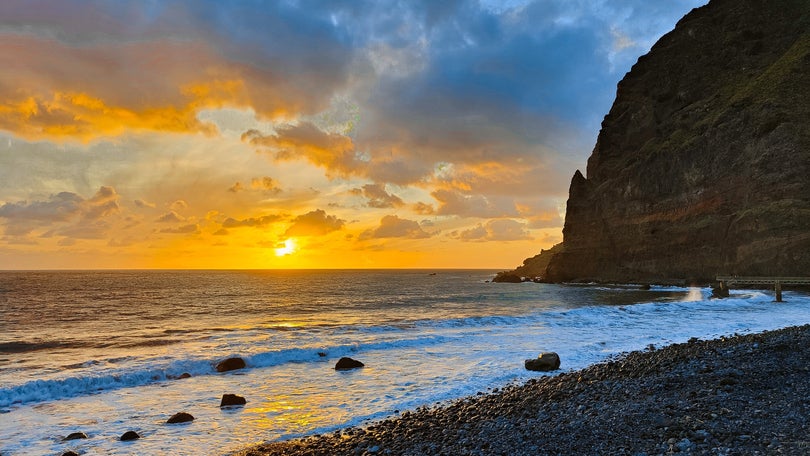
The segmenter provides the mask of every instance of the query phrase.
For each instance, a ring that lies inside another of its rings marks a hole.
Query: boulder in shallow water
[[[137,432],[133,431],[126,431],[120,438],[121,441],[127,441],[136,440],[140,438],[140,436]]]
[[[246,367],[246,362],[241,358],[236,357],[232,358],[229,358],[222,361],[217,364],[216,367],[217,372],[224,372],[228,371],[241,369]]]
[[[195,419],[191,414],[184,412],[179,412],[174,415],[167,420],[167,424],[183,423],[192,421]]]
[[[725,298],[730,297],[729,287],[723,282],[719,282],[718,285],[712,287],[712,293],[710,298]]]
[[[179,379],[183,379],[190,378],[191,376],[191,374],[186,372],[184,374],[183,372],[180,376],[176,377]]]
[[[233,394],[224,394],[222,397],[220,407],[246,405],[246,398]]]
[[[75,440],[80,439],[86,439],[89,437],[83,432],[75,432],[70,434],[63,439],[63,441]]]
[[[508,272],[502,272],[497,274],[493,279],[492,282],[499,283],[520,283],[523,281],[522,277],[516,274]]]
[[[361,362],[348,357],[341,357],[335,366],[335,370],[346,370],[364,367],[364,364]]]
[[[79,456],[78,453],[77,453],[73,451],[66,451],[68,452],[64,452],[61,456]]]
[[[560,359],[557,353],[551,352],[547,352],[539,355],[539,357],[535,359],[529,359],[525,360],[524,365],[527,370],[534,371],[551,371],[559,369],[560,365]]]

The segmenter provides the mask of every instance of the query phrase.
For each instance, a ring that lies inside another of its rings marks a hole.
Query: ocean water
[[[469,395],[547,374],[524,371],[523,361],[547,350],[561,355],[563,371],[582,368],[622,352],[684,341],[810,323],[810,295],[785,291],[785,303],[775,303],[768,291],[732,290],[731,299],[709,300],[710,289],[659,287],[646,291],[618,287],[488,283],[495,271],[410,271],[166,271],[0,272],[0,455],[54,455],[70,450],[89,455],[170,454],[175,455],[226,454],[253,443],[315,434],[394,415],[404,410]],[[246,359],[247,369],[217,374],[214,364],[233,355]],[[334,363],[344,355],[363,361],[367,367],[351,371],[334,371]],[[228,392],[246,397],[246,406],[220,410],[220,397]],[[169,425],[164,421],[181,410],[196,416],[192,423]],[[142,439],[123,443],[118,438],[129,429],[140,433]],[[86,432],[88,439],[62,441],[71,432]],[[176,379],[185,372],[192,378]]]

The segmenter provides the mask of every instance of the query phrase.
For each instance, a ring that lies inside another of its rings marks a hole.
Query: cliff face
[[[714,0],[688,14],[639,61],[618,85],[616,100],[604,120],[584,177],[578,170],[571,181],[564,231],[564,250],[552,256],[544,277],[550,281],[590,280],[647,281],[670,279],[709,281],[717,274],[760,275],[810,275],[810,0]]]

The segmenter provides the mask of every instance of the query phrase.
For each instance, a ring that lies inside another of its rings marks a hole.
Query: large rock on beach
[[[89,437],[83,432],[74,432],[72,433],[71,433],[62,440],[65,441],[76,440],[81,439],[86,439]]]
[[[232,357],[234,358],[229,358],[222,361],[217,364],[216,367],[217,372],[224,372],[241,369],[247,367],[245,362],[242,358],[236,357]]]
[[[525,360],[524,365],[527,370],[534,371],[542,371],[544,372],[557,370],[560,366],[560,359],[557,353],[551,352],[547,352],[539,355],[538,358]]]
[[[364,363],[361,362],[348,357],[343,357],[338,360],[335,366],[335,370],[346,370],[360,368],[364,367]]]
[[[77,453],[73,451],[67,451],[61,454],[63,455],[60,456],[79,456],[78,453]]]
[[[121,441],[129,441],[136,440],[140,438],[140,436],[137,432],[133,431],[126,431],[120,438]]]
[[[167,424],[171,424],[191,422],[195,419],[191,414],[184,412],[179,412],[170,417],[167,421]]]
[[[237,406],[246,405],[246,400],[244,397],[233,394],[224,394],[221,400],[220,407]]]

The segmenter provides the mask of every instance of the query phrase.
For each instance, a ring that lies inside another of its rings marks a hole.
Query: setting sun
[[[293,239],[286,239],[283,243],[279,243],[280,247],[275,248],[275,254],[280,257],[291,254],[296,250],[296,246]]]

